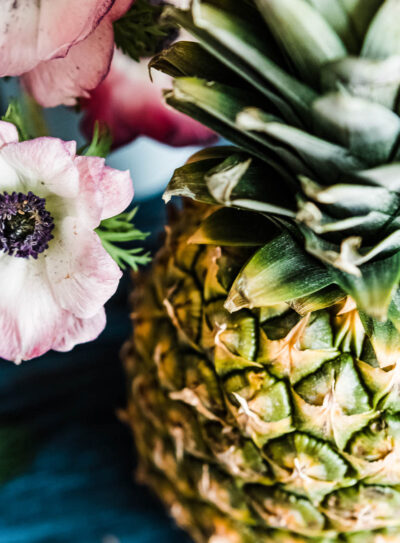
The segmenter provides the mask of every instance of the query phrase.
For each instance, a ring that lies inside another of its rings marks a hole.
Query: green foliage
[[[128,267],[137,272],[139,265],[145,265],[151,261],[149,253],[143,253],[143,248],[131,246],[132,242],[145,240],[149,234],[140,231],[131,223],[137,211],[135,207],[132,211],[122,213],[116,216],[102,221],[100,226],[95,230],[101,239],[103,246],[123,271]],[[119,244],[130,244],[123,247]]]
[[[15,125],[18,131],[20,141],[24,141],[30,139],[26,125],[25,119],[22,110],[21,104],[17,99],[12,98],[5,113],[1,118],[1,120],[11,123]]]
[[[110,151],[112,143],[112,136],[109,127],[105,123],[101,123],[98,121],[96,121],[93,133],[92,140],[88,147],[80,150],[80,154],[84,154],[86,156],[94,156],[106,158]]]
[[[128,56],[137,61],[141,58],[151,56],[155,54],[164,40],[175,27],[170,21],[166,21],[162,19],[163,5],[153,5],[147,0],[136,0],[128,12],[121,18],[114,23],[114,33],[116,45]]]

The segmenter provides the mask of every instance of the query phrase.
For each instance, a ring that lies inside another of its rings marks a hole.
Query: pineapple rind
[[[202,208],[185,206],[182,217],[169,227],[167,244],[157,257],[151,277],[137,287],[135,297],[135,333],[125,361],[130,382],[130,398],[126,418],[134,429],[141,460],[140,473],[168,504],[174,517],[199,543],[391,543],[400,541],[400,253],[400,134],[399,105],[400,1],[393,0],[192,0],[186,11],[168,7],[165,13],[192,33],[199,43],[181,42],[160,53],[150,64],[175,78],[172,89],[165,92],[166,103],[217,131],[234,145],[201,151],[175,172],[164,197],[183,196],[207,205]]]
[[[336,541],[390,543],[400,536],[400,418],[393,413],[392,405],[400,405],[400,387],[373,379],[374,372],[382,372],[371,339],[362,325],[354,304],[349,300],[300,316],[286,304],[229,314],[223,306],[223,301],[239,268],[248,257],[247,249],[196,245],[186,243],[209,210],[204,206],[186,204],[179,220],[168,230],[167,243],[155,260],[153,273],[138,286],[134,298],[135,336],[126,351],[126,367],[130,382],[129,402],[125,417],[133,429],[141,461],[139,473],[167,503],[177,522],[190,531],[195,541],[217,543],[324,543]]]

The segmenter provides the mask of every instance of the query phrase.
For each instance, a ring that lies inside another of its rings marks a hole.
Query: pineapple
[[[133,429],[141,461],[139,474],[165,501],[175,519],[200,543],[388,543],[400,541],[400,184],[400,60],[400,0],[194,0],[187,11],[169,7],[167,14],[195,36],[198,42],[179,42],[153,59],[150,65],[175,77],[173,89],[166,92],[166,102],[222,134],[232,145],[203,150],[175,172],[164,197],[183,196],[183,209],[172,211],[165,244],[156,258],[150,274],[138,280],[134,297],[134,335],[124,354],[131,392],[125,417]]]

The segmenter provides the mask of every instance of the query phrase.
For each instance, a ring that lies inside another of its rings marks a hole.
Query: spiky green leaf
[[[226,304],[229,311],[237,311],[242,308],[247,307],[251,308],[272,305],[282,302],[287,302],[320,290],[328,286],[333,282],[331,274],[326,268],[304,252],[288,233],[284,232],[257,252],[238,275],[230,291]]]
[[[319,71],[324,63],[345,56],[347,51],[339,36],[319,12],[304,0],[255,0],[271,31],[282,48],[289,57],[298,71],[302,79],[316,86],[319,82]]]

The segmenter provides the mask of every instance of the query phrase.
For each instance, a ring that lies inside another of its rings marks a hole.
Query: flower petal
[[[52,241],[46,256],[47,272],[51,287],[58,304],[64,309],[81,318],[89,318],[96,314],[105,303],[115,292],[122,274],[116,263],[104,249],[99,238],[96,233],[83,227],[75,217],[66,217],[59,227],[57,238]]]
[[[66,54],[71,46],[89,35],[112,6],[114,0],[55,0],[28,1],[2,0],[0,4],[0,77],[8,75],[20,75],[34,68],[40,62],[58,56],[62,56]]]
[[[129,171],[120,171],[106,166],[104,169],[104,175],[101,181],[100,188],[103,193],[104,197],[103,209],[101,219],[106,219],[114,216],[124,211],[130,204],[133,198],[133,186]]]
[[[76,141],[66,141],[64,142],[63,142],[65,147],[68,151],[72,157],[75,157],[77,149],[77,145]]]
[[[0,4],[0,78],[9,75],[18,75],[31,69],[37,64],[38,60],[37,52],[36,48],[40,11],[36,2],[23,2],[19,8],[13,0],[3,0]]]
[[[85,113],[83,124],[83,129],[88,136],[92,135],[94,124],[96,120],[104,121],[110,127],[113,137],[113,148],[129,143],[141,134],[161,142],[176,146],[204,144],[215,141],[216,137],[213,132],[193,119],[166,106],[162,96],[162,89],[170,86],[170,78],[164,74],[158,73],[154,74],[152,83],[149,76],[147,65],[147,61],[135,62],[122,55],[116,50],[111,69],[105,80],[92,92],[89,100],[83,100],[83,106]]]
[[[11,123],[3,121],[0,121],[0,148],[9,143],[14,143],[18,142],[19,138],[18,131],[15,125]]]
[[[0,357],[13,361],[17,363],[40,355],[51,349],[58,332],[60,310],[52,294],[47,276],[43,257],[37,260],[16,258],[0,252],[0,283],[4,286],[0,299]]]
[[[85,223],[90,228],[94,228],[98,227],[102,218],[102,213],[104,201],[104,197],[102,192],[99,187],[100,182],[104,175],[105,163],[105,159],[98,157],[75,156],[74,162],[79,172],[80,182],[79,199],[74,203],[75,211],[71,210],[71,215],[78,215]]]
[[[70,313],[65,312],[63,320],[63,330],[57,339],[53,346],[54,350],[65,352],[71,350],[75,345],[88,342],[96,339],[106,326],[106,314],[104,308],[101,308],[93,317],[86,319],[82,319],[75,316]]]
[[[52,193],[65,198],[77,197],[79,187],[79,175],[70,152],[70,148],[61,139],[43,137],[18,143],[11,143],[0,148],[0,187],[2,191],[20,190],[24,192],[31,191],[42,197]]]
[[[75,164],[79,172],[80,178],[80,182],[79,199],[73,203],[74,207],[70,207],[70,214],[78,216],[83,220],[88,227],[93,229],[99,226],[101,220],[117,215],[126,209],[131,202],[133,197],[133,186],[129,171],[121,171],[105,166],[105,159],[97,157],[91,157],[77,156],[75,159]]]
[[[82,319],[67,311],[62,310],[54,298],[47,276],[44,258],[40,258],[36,261],[13,257],[0,253],[0,280],[3,285],[8,285],[3,290],[0,299],[0,357],[17,363],[40,356],[51,349],[66,351],[72,349],[76,344],[89,341],[96,338],[103,329],[106,321],[104,308],[102,307],[91,317],[87,319]]]
[[[77,96],[85,96],[99,84],[108,72],[113,53],[114,42],[112,24],[108,17],[105,17],[94,31],[87,38],[71,48],[65,58],[57,58],[41,63],[34,69],[23,76],[22,81],[29,93],[33,95],[37,102],[46,107],[52,107],[60,104],[75,105]]]
[[[115,0],[75,0],[41,0],[40,5],[40,15],[37,42],[38,40],[37,49],[40,60],[48,60],[57,56],[64,56],[68,51],[71,46],[86,38],[89,34],[93,32],[102,19],[115,4]]]
[[[107,16],[113,21],[114,21],[122,17],[129,9],[134,2],[134,0],[116,0],[113,6]]]

